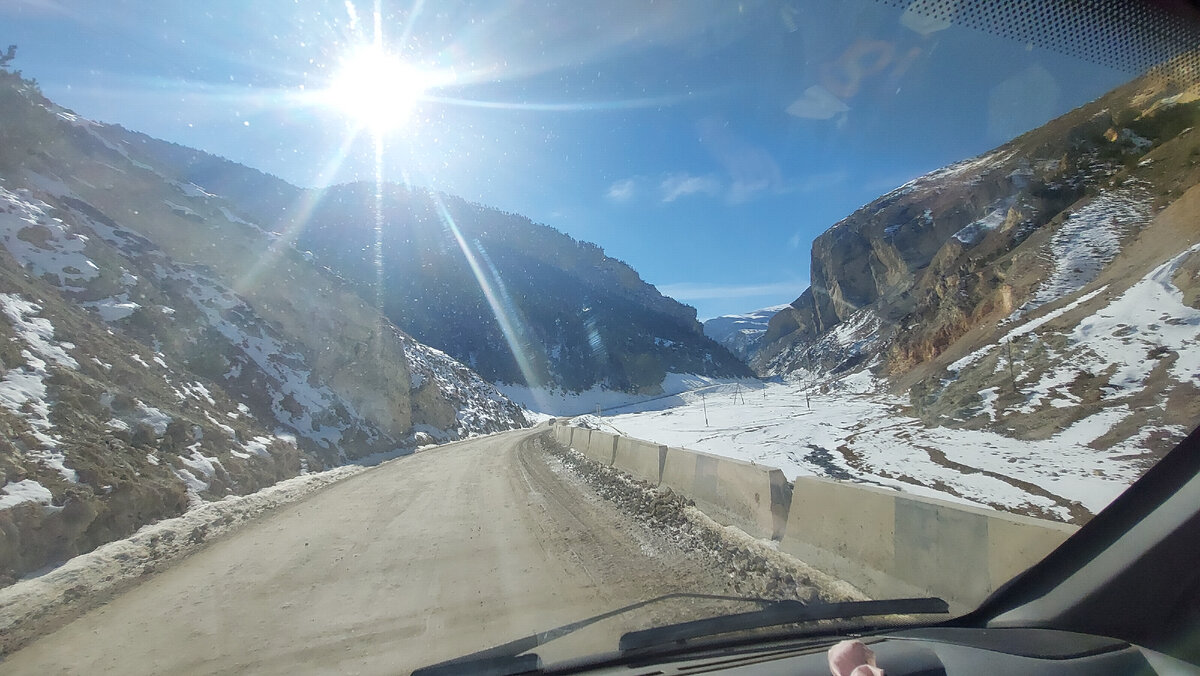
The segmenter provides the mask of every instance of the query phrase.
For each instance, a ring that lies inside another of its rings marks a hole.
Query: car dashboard
[[[1056,676],[1109,674],[1134,675],[1175,674],[1200,674],[1200,668],[1169,656],[1116,639],[1048,629],[930,627],[861,638],[875,654],[878,667],[889,676],[985,674],[1024,676],[1052,675]],[[828,644],[795,646],[782,642],[743,650],[727,649],[674,656],[665,661],[660,657],[631,662],[627,654],[621,664],[596,669],[559,671],[548,668],[547,673],[580,673],[636,675],[717,674],[756,676],[826,676],[831,673],[827,655]]]

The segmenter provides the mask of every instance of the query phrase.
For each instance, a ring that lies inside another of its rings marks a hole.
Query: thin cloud
[[[677,173],[665,177],[660,185],[661,201],[665,203],[673,202],[681,197],[697,194],[715,195],[720,193],[722,188],[721,184],[716,178],[709,176],[696,176],[684,173]]]
[[[797,297],[807,288],[807,284],[795,282],[781,282],[762,284],[738,285],[728,285],[686,282],[658,286],[659,291],[663,294],[682,301],[761,297],[766,296]]]
[[[840,99],[820,85],[813,85],[808,88],[801,97],[792,102],[786,109],[787,114],[797,117],[812,119],[830,119],[839,114],[849,111],[849,107]]]
[[[636,190],[636,181],[632,178],[627,178],[616,181],[611,185],[605,195],[609,200],[620,203],[624,203],[629,201],[635,196]]]
[[[742,203],[762,194],[782,192],[784,181],[779,165],[767,150],[745,140],[735,133],[724,120],[717,118],[707,118],[698,122],[697,130],[705,147],[723,168],[729,179],[729,188],[725,195],[728,202],[732,204]]]
[[[5,14],[7,9],[19,16],[27,13],[31,15],[38,14],[64,16],[77,21],[85,21],[86,19],[80,12],[58,0],[8,0],[0,10],[0,14]]]

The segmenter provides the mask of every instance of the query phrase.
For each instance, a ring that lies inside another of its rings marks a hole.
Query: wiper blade
[[[411,676],[459,676],[463,674],[469,674],[473,676],[513,676],[539,672],[543,666],[539,656],[533,653],[525,655],[504,655],[461,661],[455,660],[421,668],[413,672]]]
[[[439,676],[443,674],[469,674],[481,676],[507,676],[535,671],[541,668],[541,663],[536,654],[521,655],[527,651],[600,621],[653,604],[668,600],[689,598],[695,599],[756,603],[768,606],[778,602],[769,599],[693,593],[671,593],[618,608],[601,614],[528,636],[444,662],[424,667],[412,672],[412,676]]]
[[[798,601],[788,600],[778,601],[760,610],[721,616],[626,633],[620,638],[619,649],[624,652],[721,634],[809,621],[887,615],[922,614],[940,614],[950,612],[947,602],[939,598],[909,598],[903,599],[829,603],[817,605],[806,605]]]

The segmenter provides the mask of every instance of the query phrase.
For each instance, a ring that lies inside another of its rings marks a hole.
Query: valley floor
[[[1083,520],[1102,509],[1144,471],[1147,459],[1123,447],[1098,450],[1090,445],[1123,417],[1104,411],[1076,423],[1044,441],[1021,441],[991,431],[932,428],[903,413],[903,400],[882,394],[807,393],[798,384],[746,382],[722,385],[610,411],[599,422],[603,427],[629,436],[781,468],[789,479],[812,475],[877,484],[917,494],[1062,521]],[[597,424],[596,416],[584,416],[586,423]]]

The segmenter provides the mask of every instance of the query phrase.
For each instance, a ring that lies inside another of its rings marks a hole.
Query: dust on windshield
[[[1191,54],[1174,47],[1111,49],[1108,29],[1055,35],[1062,7],[1018,25],[976,3],[659,2],[555,3],[468,2],[120,3],[15,1],[1,10],[0,119],[0,471],[0,645],[6,668],[31,673],[108,664],[137,671],[408,670],[500,645],[557,659],[616,649],[621,634],[788,600],[812,613],[825,602],[931,596],[961,614],[1067,539],[1161,458],[1200,420],[1200,234],[1196,230],[1200,103]],[[916,611],[874,605],[872,619],[842,618],[853,627]]]

